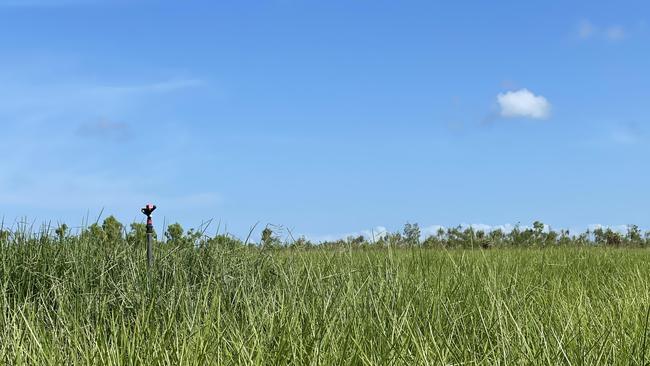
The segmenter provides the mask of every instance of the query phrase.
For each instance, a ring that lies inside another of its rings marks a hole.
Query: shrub
[[[68,226],[64,223],[60,225],[59,226],[55,231],[55,233],[60,241],[62,241],[66,236],[68,232]]]
[[[115,241],[121,241],[123,238],[123,225],[113,216],[108,216],[104,221],[102,225],[102,229],[105,234],[107,240],[112,242]]]
[[[166,232],[164,233],[167,243],[174,244],[179,244],[182,240],[184,231],[182,227],[179,223],[175,223],[168,226]]]

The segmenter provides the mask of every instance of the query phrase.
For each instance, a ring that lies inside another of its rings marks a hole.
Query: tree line
[[[435,234],[423,236],[418,224],[406,223],[401,231],[380,233],[373,237],[360,235],[334,240],[313,242],[303,236],[295,238],[291,235],[283,239],[274,230],[275,226],[266,226],[258,240],[249,237],[245,240],[226,234],[219,234],[212,237],[205,235],[204,231],[192,229],[186,231],[179,223],[167,225],[161,239],[154,232],[154,238],[158,244],[176,246],[199,247],[209,245],[219,245],[229,247],[249,247],[266,249],[281,248],[306,249],[313,248],[409,248],[413,247],[432,248],[460,248],[467,249],[511,247],[596,246],[623,247],[650,247],[650,232],[642,232],[637,225],[628,225],[627,231],[623,233],[607,228],[598,228],[577,234],[570,233],[568,229],[556,231],[546,227],[542,222],[537,221],[530,227],[515,226],[510,232],[501,229],[487,230],[479,230],[472,227],[439,228]],[[38,240],[43,241],[89,240],[102,244],[122,242],[134,245],[144,244],[147,226],[143,223],[131,223],[128,229],[113,216],[109,216],[100,223],[94,223],[73,234],[67,224],[60,224],[53,230],[46,228],[34,235],[25,230],[0,229],[0,243],[4,244]]]

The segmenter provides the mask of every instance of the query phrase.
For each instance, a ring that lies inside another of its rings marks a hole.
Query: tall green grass
[[[14,237],[4,240],[0,253],[0,363],[13,365],[110,364],[167,364],[182,365],[229,364],[369,365],[512,364],[647,364],[650,359],[648,331],[650,268],[650,253],[642,249],[580,248],[461,250],[426,249],[302,250],[226,247],[213,240],[202,247],[157,245],[155,265],[148,271],[143,246],[121,241],[96,242],[87,237],[68,237],[59,239]]]

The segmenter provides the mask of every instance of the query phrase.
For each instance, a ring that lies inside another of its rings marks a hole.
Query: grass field
[[[650,253],[644,249],[578,248],[459,250],[431,249],[280,249],[264,250],[242,246],[234,247],[213,242],[200,248],[158,245],[155,266],[148,272],[142,247],[123,241],[97,243],[84,237],[32,240],[17,237],[4,242],[0,254],[0,363],[13,365],[108,364],[298,364],[438,365],[443,364],[585,364],[647,364],[650,359],[648,332]]]

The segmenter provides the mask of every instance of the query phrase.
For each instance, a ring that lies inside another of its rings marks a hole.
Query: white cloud
[[[604,33],[607,40],[616,41],[624,39],[626,35],[626,33],[623,27],[617,26],[611,26],[606,29]]]
[[[179,79],[172,79],[160,82],[155,82],[147,84],[141,84],[117,86],[100,86],[89,89],[88,92],[95,93],[98,95],[104,95],[113,96],[113,95],[128,96],[138,94],[165,93],[200,86],[205,83],[199,79],[191,79],[181,78]]]
[[[608,229],[618,233],[623,234],[627,233],[629,226],[627,225],[610,225],[594,224],[590,224],[592,225],[588,225],[588,230],[592,232],[597,229],[607,230]]]
[[[536,119],[546,119],[550,114],[551,105],[545,97],[535,95],[527,89],[520,89],[520,90],[497,94],[497,101],[500,107],[500,114],[504,117],[520,117]]]
[[[590,21],[586,20],[583,20],[579,23],[578,28],[578,37],[581,39],[587,39],[594,35],[595,31],[596,33],[596,29],[594,26]]]
[[[3,102],[0,106],[0,114],[9,119],[24,119],[38,111],[38,113],[52,120],[56,119],[62,120],[62,114],[68,115],[72,112],[79,114],[85,112],[90,116],[103,115],[111,117],[116,113],[144,98],[168,94],[198,87],[205,84],[202,80],[187,78],[173,78],[166,80],[148,83],[119,85],[96,85],[81,83],[53,83],[43,84],[30,82],[18,83],[6,82],[0,92],[0,98]]]
[[[584,19],[578,23],[576,34],[577,38],[581,40],[598,39],[612,41],[619,41],[625,39],[627,35],[627,30],[623,27],[618,25],[602,26],[604,27],[597,26],[588,20]]]
[[[446,227],[445,227],[441,225],[429,225],[431,226],[423,227],[421,230],[422,237],[425,238],[429,236],[433,236],[437,235],[438,231],[441,229],[445,231],[446,231]]]
[[[193,207],[215,208],[222,202],[219,193],[197,187],[186,189],[181,193],[176,193],[174,183],[165,183],[177,180],[182,169],[178,168],[180,158],[157,159],[158,154],[175,150],[168,145],[187,146],[177,126],[158,122],[149,133],[152,139],[165,142],[165,148],[159,151],[139,149],[136,144],[125,144],[118,149],[103,142],[112,140],[128,142],[136,126],[141,130],[155,123],[146,119],[134,121],[132,117],[148,100],[183,91],[204,84],[197,79],[169,78],[147,83],[109,84],[57,81],[35,82],[27,76],[9,78],[0,74],[0,82],[3,86],[0,92],[0,118],[3,122],[0,137],[0,154],[6,157],[0,175],[0,204],[5,210],[4,215],[29,214],[30,218],[41,213],[48,219],[52,217],[69,218],[88,209],[105,207],[106,211],[130,220],[141,204],[151,200],[173,212],[193,218]],[[109,118],[97,120],[97,115]],[[142,172],[141,167],[146,165],[147,169]],[[92,138],[71,138],[76,136]]]
[[[355,232],[340,234],[318,235],[298,235],[298,236],[303,236],[314,243],[318,243],[328,241],[344,240],[348,238],[355,238],[360,236],[364,236],[367,240],[372,242],[386,236],[389,232],[386,227],[382,226],[377,226],[368,230],[363,230]]]
[[[121,122],[116,122],[104,119],[96,122],[90,122],[80,125],[77,132],[80,136],[107,139],[118,141],[122,141],[126,139],[130,136],[130,127],[128,124]]]

